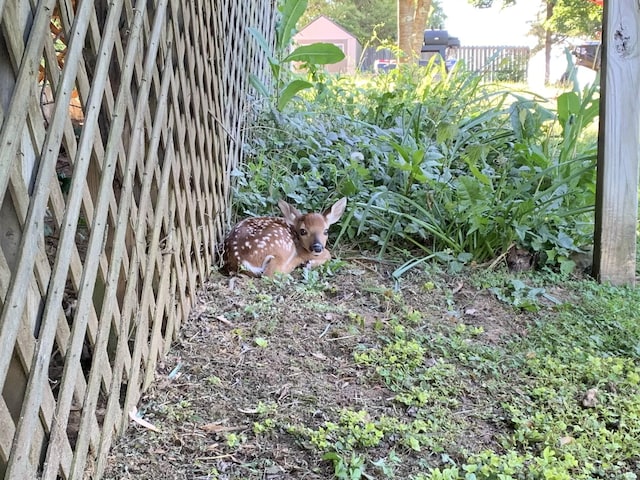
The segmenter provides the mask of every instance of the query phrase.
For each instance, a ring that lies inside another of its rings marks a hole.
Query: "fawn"
[[[332,257],[326,246],[329,226],[337,222],[345,210],[347,199],[343,197],[323,213],[308,213],[303,215],[295,208],[282,200],[277,203],[285,218],[275,217],[261,217],[244,219],[235,226],[224,241],[223,266],[221,270],[225,273],[242,272],[255,277],[272,276],[277,272],[288,274],[298,266],[313,267],[323,264]]]

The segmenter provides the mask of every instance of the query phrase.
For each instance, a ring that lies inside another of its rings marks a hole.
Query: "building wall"
[[[306,45],[319,42],[332,43],[342,49],[345,54],[345,59],[339,63],[326,66],[326,70],[331,73],[354,73],[356,70],[361,50],[358,40],[354,36],[326,17],[321,16],[309,24],[294,36],[294,41],[299,45]]]

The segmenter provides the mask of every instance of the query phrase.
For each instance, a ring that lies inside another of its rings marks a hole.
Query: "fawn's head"
[[[345,210],[347,199],[343,197],[331,207],[322,213],[308,213],[303,215],[294,207],[282,200],[278,202],[279,207],[283,214],[286,222],[291,228],[296,238],[297,244],[312,255],[321,255],[327,243],[329,226],[337,222],[340,218]]]

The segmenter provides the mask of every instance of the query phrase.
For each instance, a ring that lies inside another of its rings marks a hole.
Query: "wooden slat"
[[[128,160],[125,169],[125,176],[123,188],[123,197],[125,201],[121,204],[116,228],[115,243],[117,247],[124,246],[124,236],[127,230],[129,208],[131,192],[133,187],[133,177],[137,155],[137,149],[142,138],[135,136],[141,134],[143,130],[137,129],[132,140],[132,149],[128,155]],[[155,63],[159,44],[160,30],[164,17],[168,0],[159,1],[154,20],[154,26],[151,41],[145,52],[146,58],[143,78],[149,78],[150,74]],[[130,406],[134,405],[139,393],[139,385],[137,385],[137,373],[139,366],[139,357],[135,355],[143,348],[136,342],[132,356],[132,360],[127,393],[125,400],[125,411],[128,411]],[[139,126],[144,114],[144,109],[147,103],[147,96],[149,89],[149,83],[144,81],[139,92],[136,107],[136,120],[133,124]],[[122,248],[116,248],[112,260],[113,264],[112,268],[115,273],[119,272],[119,258],[122,254]],[[130,265],[135,277],[136,275],[137,248],[133,250],[133,260]],[[135,12],[140,12],[144,6],[140,0],[136,6]],[[137,337],[144,328],[137,325]],[[134,42],[130,42],[130,48]],[[107,303],[105,308],[109,308]]]
[[[456,53],[457,58],[464,61],[467,69],[476,72],[481,72],[485,81],[490,82],[503,79],[504,75],[508,73],[511,77],[508,81],[526,81],[530,51],[529,47],[507,46],[461,46]]]
[[[0,437],[0,461],[5,465],[8,461],[8,460],[12,444],[12,439],[15,433],[15,425],[11,416],[8,408],[4,400],[0,396],[0,430],[3,434]]]
[[[26,371],[31,371],[35,348],[35,340],[32,335],[31,323],[27,320],[36,316],[31,313],[25,313],[24,320],[19,327],[16,345],[16,352]],[[42,292],[46,291],[47,282],[50,275],[50,268],[42,247],[38,252],[36,260],[36,276],[31,283],[27,298],[40,299]],[[23,219],[26,215],[28,203],[28,194],[15,164],[14,163],[13,181],[11,185],[12,189],[12,196],[19,216]],[[47,425],[53,423],[55,402],[51,389],[47,388],[44,393],[44,400],[40,408],[40,415]],[[31,449],[31,456],[36,449],[35,455],[39,457],[39,449],[46,435],[39,425],[31,433],[34,444]],[[63,467],[67,471],[71,461],[70,449],[68,445],[60,457]],[[0,271],[9,272],[5,259],[0,250]],[[10,282],[0,282],[0,297],[6,297],[6,287]],[[59,328],[58,334],[68,336],[68,329]],[[57,324],[61,327],[66,326],[64,319]],[[28,302],[26,311],[30,309]],[[27,462],[32,467],[33,462]],[[8,350],[7,353],[11,354],[12,350]],[[7,458],[10,452],[6,452]]]
[[[54,174],[62,138],[68,119],[68,109],[87,27],[90,10],[90,3],[82,2],[70,36],[78,41],[70,45],[68,49],[52,117],[43,148],[36,190],[27,219],[21,245],[22,251],[17,263],[14,282],[10,286],[4,311],[7,315],[20,314],[24,305],[24,285],[30,277],[38,248],[39,229],[43,221],[49,193],[45,186],[49,185]],[[66,280],[69,258],[66,254],[74,244],[76,223],[70,219],[76,218],[81,199],[81,191],[73,190],[76,195],[69,201],[67,223],[63,224],[60,240],[61,248],[65,255],[57,255],[52,280],[50,284],[44,310],[40,341],[34,359],[34,367],[31,371],[22,413],[7,470],[7,476],[19,478],[29,476],[26,469],[29,465],[24,461],[31,447],[35,425],[39,418],[37,414],[41,404],[44,390],[48,383],[47,375],[50,355],[57,328],[57,317]]]
[[[128,412],[153,380],[156,361],[167,351],[194,303],[197,290],[215,262],[216,248],[228,223],[231,169],[240,163],[248,73],[266,67],[265,58],[255,54],[246,26],[259,26],[270,39],[273,20],[271,0],[214,2],[177,0],[86,2],[74,0],[0,0],[0,20],[16,82],[8,108],[0,112],[0,197],[8,201],[21,230],[21,249],[13,272],[0,249],[0,387],[4,386],[13,351],[28,389],[17,425],[4,398],[0,398],[0,473],[7,467],[6,478],[100,478],[113,437],[128,425]],[[72,176],[71,187],[64,192],[55,174],[62,164]],[[69,113],[70,97],[79,99],[82,124],[72,123]],[[49,386],[49,364],[55,349],[62,373]],[[23,176],[30,176],[28,161],[38,170],[34,190],[28,189]],[[51,92],[45,118],[38,99],[41,88]],[[93,354],[90,368],[79,360],[85,349]],[[44,84],[36,84],[42,57]],[[64,312],[63,300],[75,306]],[[52,13],[57,19],[53,28],[48,21]]]
[[[170,270],[172,266],[171,259],[172,253],[165,253],[162,257],[162,269],[160,273],[160,283],[158,295],[158,303],[161,307],[157,308],[153,321],[150,350],[151,348],[151,353],[147,361],[145,380],[143,386],[143,390],[148,388],[153,378],[155,364],[158,354],[161,350],[160,339],[160,329],[162,325],[163,316],[167,303],[167,299],[170,276]],[[170,162],[165,162],[163,168],[160,192],[159,191],[156,213],[156,219],[152,233],[150,257],[152,258],[159,254],[159,243],[165,209],[167,211],[167,202],[168,190],[171,167]],[[152,272],[148,272],[150,279],[153,275]]]
[[[49,31],[48,27],[55,0],[50,0],[39,3],[24,52],[18,52],[19,44],[10,47],[10,52],[22,60],[17,76],[15,89],[0,132],[0,204],[2,204],[9,180],[10,168],[14,161],[19,145],[16,140],[20,138],[25,124],[27,111],[33,97],[32,93],[36,84],[41,53],[41,49],[45,38]],[[19,42],[23,37],[23,32],[19,28],[23,25],[18,20],[17,15],[4,15],[1,20],[5,39],[10,42]],[[0,381],[6,376],[4,363],[0,357]],[[4,2],[0,9],[4,13]],[[0,339],[3,338],[0,332]]]
[[[638,177],[640,133],[640,97],[636,91],[640,82],[640,5],[635,0],[611,0],[604,3],[604,20],[601,78],[599,144],[597,168],[595,240],[594,245],[594,275],[598,280],[618,285],[636,285],[636,243],[638,212]]]
[[[92,373],[90,377],[89,388],[84,406],[74,460],[74,475],[79,478],[82,473],[82,468],[85,464],[88,447],[88,435],[86,435],[93,411],[96,405],[100,384],[99,366],[108,360],[106,349],[108,340],[109,325],[108,318],[101,322],[101,329],[95,346]],[[156,114],[152,145],[149,150],[147,164],[149,169],[154,169],[157,147],[160,140],[160,130],[165,118],[168,89],[171,77],[170,73],[172,66],[170,55],[166,60],[164,71],[165,77],[158,101],[159,107]],[[149,173],[147,182],[143,185],[141,197],[148,200],[151,181],[153,175]],[[157,236],[154,231],[149,255],[152,260],[154,250],[157,251],[157,246],[160,233],[158,228]],[[161,217],[156,210],[156,222],[161,223]],[[168,183],[168,173],[170,165],[164,166],[167,171],[165,175]],[[158,12],[159,19],[155,24],[160,26],[162,17]],[[166,4],[157,6],[159,8],[166,8]],[[150,259],[149,264],[154,263]],[[140,226],[141,232],[144,227]]]
[[[7,148],[0,149],[0,204],[2,204],[12,170],[15,166],[14,158],[22,137],[21,132],[32,96],[34,76],[29,74],[36,66],[29,60],[36,55],[37,47],[36,42],[41,38],[35,34],[31,36],[25,50],[18,41],[22,38],[21,32],[16,38],[9,36],[14,43],[7,46],[14,57],[24,58],[17,77],[17,81],[9,107],[5,114],[0,132],[0,146],[10,142]],[[20,280],[19,303],[14,305],[11,298],[7,298],[0,319],[0,351],[12,351],[17,336],[18,326],[26,299],[23,294],[28,280],[25,272]],[[18,13],[15,8],[9,8],[0,20],[4,30],[10,31],[7,25],[11,28],[18,28],[21,24]],[[4,384],[11,359],[6,355],[0,355],[0,385]],[[40,24],[45,20],[41,12]]]
[[[93,227],[87,250],[87,260],[82,271],[82,278],[79,284],[79,293],[71,344],[66,352],[67,356],[56,411],[57,422],[52,426],[51,439],[46,458],[47,468],[43,473],[43,478],[55,478],[58,470],[55,460],[66,441],[66,428],[73,395],[76,389],[75,373],[80,369],[79,359],[83,344],[86,324],[93,306],[92,298],[95,279],[100,258],[99,252],[102,246],[104,228]],[[122,1],[112,3],[107,20],[107,32],[101,45],[92,92],[88,100],[83,131],[74,163],[74,172],[76,181],[81,184],[77,186],[72,185],[72,193],[77,193],[78,197],[71,198],[67,206],[70,215],[78,216],[81,200],[91,201],[84,196],[84,185],[91,158],[91,152],[93,145],[92,138],[97,129],[99,109],[108,73],[108,62],[113,44],[115,28],[119,20]],[[105,381],[109,384],[109,377],[105,369],[97,368],[94,374],[106,375]]]

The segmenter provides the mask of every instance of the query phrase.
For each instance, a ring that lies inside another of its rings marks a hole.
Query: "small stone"
[[[592,388],[587,390],[583,397],[582,401],[582,405],[586,408],[595,408],[598,404],[597,394],[598,392],[597,388]]]

